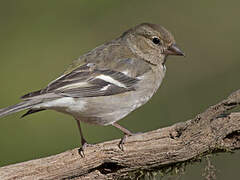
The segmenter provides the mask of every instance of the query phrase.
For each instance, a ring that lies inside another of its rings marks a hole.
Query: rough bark
[[[85,157],[80,156],[77,149],[70,150],[59,154],[44,158],[29,161],[7,166],[0,168],[0,179],[6,180],[19,179],[116,179],[122,177],[127,177],[135,172],[148,171],[169,167],[181,163],[188,162],[208,154],[219,152],[226,152],[235,150],[240,148],[240,112],[235,112],[229,113],[228,111],[234,108],[240,104],[240,89],[229,96],[229,97],[217,104],[208,108],[206,111],[198,115],[193,119],[164,128],[141,134],[127,138],[124,152],[117,147],[120,139],[101,143],[91,147],[87,147],[85,151]]]

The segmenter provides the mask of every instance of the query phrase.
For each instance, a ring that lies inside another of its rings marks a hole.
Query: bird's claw
[[[87,147],[90,147],[94,145],[92,144],[88,144],[85,140],[83,141],[82,142],[82,147],[78,149],[78,152],[81,157],[84,158],[85,156],[84,152]]]
[[[143,133],[139,132],[138,133],[124,134],[123,139],[122,137],[118,145],[118,146],[120,150],[124,151],[124,145],[128,137],[138,135]]]

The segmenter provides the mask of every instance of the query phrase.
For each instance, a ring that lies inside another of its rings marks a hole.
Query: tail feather
[[[0,110],[0,117],[3,117],[11,114],[14,113],[27,109],[29,109],[35,105],[39,103],[34,103],[30,101],[24,101],[22,102],[21,102],[15,105],[11,106],[1,109]]]
[[[29,110],[24,114],[20,117],[22,118],[31,114],[42,111],[47,110],[45,109],[31,109]]]

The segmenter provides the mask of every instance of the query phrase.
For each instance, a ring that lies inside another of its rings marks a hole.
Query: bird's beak
[[[184,51],[182,51],[178,48],[176,44],[172,44],[168,49],[164,51],[164,54],[169,55],[186,56],[185,55],[183,52]]]

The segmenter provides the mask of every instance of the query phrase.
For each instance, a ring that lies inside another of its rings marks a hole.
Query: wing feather
[[[39,91],[34,92],[26,95],[21,98],[25,99],[30,98],[48,93],[52,93],[64,96],[75,97],[89,97],[106,96],[113,95],[129,91],[135,91],[135,86],[139,80],[137,77],[131,77],[122,72],[115,70],[104,68],[102,67],[100,68],[96,65],[92,63],[86,63],[71,72],[60,77],[54,81],[50,83],[47,87]]]

